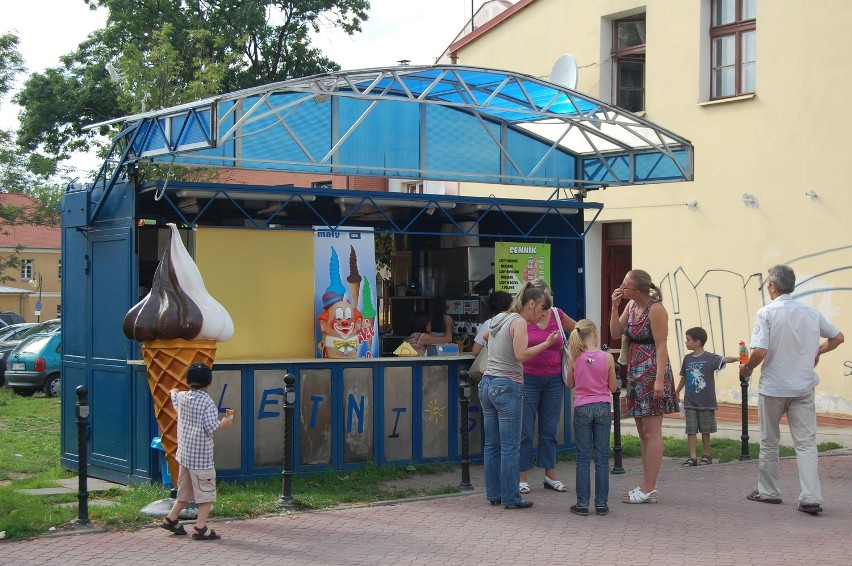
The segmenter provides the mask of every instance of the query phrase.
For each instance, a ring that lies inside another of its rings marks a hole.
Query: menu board
[[[538,279],[542,279],[550,285],[550,272],[551,250],[550,244],[538,243],[526,243],[500,242],[495,244],[495,291],[504,291],[514,294],[518,292],[524,283]]]

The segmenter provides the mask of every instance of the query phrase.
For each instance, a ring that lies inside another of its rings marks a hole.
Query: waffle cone
[[[161,441],[172,478],[173,485],[177,485],[179,466],[176,460],[177,440],[177,414],[172,404],[170,394],[171,389],[188,390],[185,378],[186,371],[192,363],[201,362],[212,367],[217,347],[215,341],[203,339],[191,340],[174,339],[170,340],[156,340],[142,343],[141,350],[147,369],[148,382],[154,404],[155,415],[160,431]]]

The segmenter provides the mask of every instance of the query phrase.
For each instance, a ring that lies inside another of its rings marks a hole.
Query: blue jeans
[[[550,376],[537,376],[525,375],[523,390],[523,416],[521,430],[520,453],[520,471],[527,471],[533,467],[532,456],[533,440],[536,417],[538,417],[538,449],[536,461],[538,466],[545,469],[552,469],[556,467],[557,440],[556,434],[559,421],[564,402],[564,385],[560,374]]]
[[[597,402],[574,407],[573,419],[576,442],[576,480],[577,506],[588,507],[590,496],[590,467],[591,451],[594,446],[595,472],[595,505],[603,505],[608,503],[609,481],[608,457],[610,438],[611,414],[611,403]]]
[[[480,403],[482,410],[485,439],[484,446],[484,468],[487,500],[492,501],[500,500],[504,506],[512,506],[523,501],[519,491],[518,475],[520,426],[522,409],[522,385],[505,377],[484,375],[478,386]]]

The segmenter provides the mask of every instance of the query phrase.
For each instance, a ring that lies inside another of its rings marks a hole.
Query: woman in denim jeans
[[[565,399],[564,383],[561,373],[562,364],[563,338],[560,333],[555,343],[524,364],[523,406],[521,431],[519,488],[521,494],[529,494],[528,471],[533,468],[533,440],[536,423],[538,419],[538,437],[536,465],[544,470],[543,488],[565,493],[569,489],[558,479],[556,469],[557,443],[557,430]],[[558,331],[557,316],[566,335],[574,329],[575,321],[563,311],[555,307],[544,313],[540,320],[528,322],[527,328],[529,345],[533,346],[542,342],[554,331]],[[532,282],[532,286],[543,290],[552,299],[552,291],[544,280],[539,279]]]
[[[522,406],[523,370],[522,363],[538,354],[556,341],[558,332],[553,332],[543,343],[532,347],[528,347],[527,322],[536,321],[552,306],[551,299],[543,290],[533,287],[528,281],[515,297],[511,306],[507,312],[498,314],[492,319],[485,336],[489,346],[487,367],[478,387],[482,411],[485,438],[484,453],[484,467],[487,498],[492,505],[502,504],[506,509],[523,509],[532,507],[533,503],[526,501],[521,497],[517,480],[519,472],[519,446]]]
[[[590,486],[590,468],[591,450],[594,445],[595,475],[595,510],[598,515],[606,515],[608,510],[609,474],[608,458],[611,418],[611,392],[615,391],[617,386],[614,362],[611,355],[600,350],[597,328],[591,320],[581,319],[569,336],[570,360],[566,386],[574,390],[575,395],[573,419],[576,442],[576,482],[577,504],[570,507],[570,512],[586,517],[589,512]]]

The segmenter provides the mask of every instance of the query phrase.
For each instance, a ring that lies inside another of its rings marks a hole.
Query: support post
[[[88,511],[88,499],[89,495],[87,487],[88,445],[88,427],[90,408],[87,402],[88,389],[83,385],[79,385],[75,391],[77,396],[76,411],[76,419],[78,431],[78,516],[75,522],[80,525],[86,525],[90,523]]]
[[[739,458],[740,461],[746,461],[751,459],[749,452],[748,414],[748,398],[749,378],[744,376],[740,376],[741,391],[742,401],[741,399],[742,413],[741,417],[742,421],[741,444],[741,454]]]
[[[459,488],[464,491],[474,490],[470,480],[469,436],[468,415],[471,393],[471,388],[469,380],[469,373],[466,369],[459,372],[459,381],[460,423],[461,445],[461,466],[462,476]]]
[[[283,404],[284,426],[284,448],[282,478],[282,492],[279,501],[279,506],[286,506],[292,504],[293,500],[292,493],[292,477],[294,473],[293,464],[293,455],[295,390],[294,391],[295,378],[292,374],[288,373],[284,377],[284,397]]]

